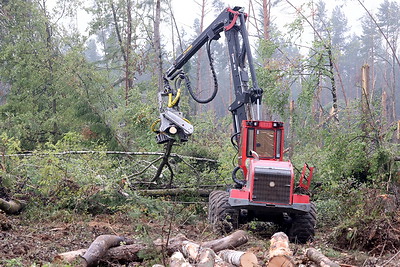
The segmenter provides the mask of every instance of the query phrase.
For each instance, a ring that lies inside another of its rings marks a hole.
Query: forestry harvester
[[[240,6],[225,9],[192,43],[182,54],[177,57],[174,63],[165,73],[163,91],[159,93],[160,115],[160,126],[158,130],[153,129],[157,134],[157,142],[161,144],[167,144],[168,155],[174,141],[186,141],[193,132],[193,127],[180,111],[178,106],[181,94],[181,87],[183,83],[194,100],[200,103],[207,103],[213,100],[217,92],[218,86],[210,49],[210,42],[220,39],[220,34],[224,31],[227,42],[235,99],[229,107],[233,117],[233,128],[232,143],[239,149],[238,166],[232,171],[232,176],[235,186],[227,191],[212,191],[209,197],[208,219],[215,229],[228,232],[238,228],[240,223],[256,220],[273,222],[283,227],[291,241],[304,243],[313,238],[315,232],[316,216],[316,208],[306,193],[309,189],[312,176],[313,168],[305,164],[298,184],[295,184],[293,164],[289,161],[283,161],[284,145],[284,128],[282,122],[261,120],[261,102],[263,90],[258,87],[246,26],[247,15]],[[191,88],[188,76],[181,68],[206,44],[206,47],[215,87],[208,99],[200,99]],[[242,179],[237,178],[240,171]],[[174,87],[169,84],[174,83]]]

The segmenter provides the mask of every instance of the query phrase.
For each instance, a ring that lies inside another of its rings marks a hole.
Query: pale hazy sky
[[[195,18],[199,18],[201,13],[201,8],[197,3],[201,2],[201,0],[172,0],[173,10],[179,29],[184,28],[191,38],[197,34],[193,32],[192,28]],[[341,6],[347,17],[349,27],[352,32],[360,33],[361,29],[360,19],[365,13],[365,11],[357,0],[324,0],[330,16],[330,11],[337,5]],[[271,12],[271,18],[274,24],[276,24],[281,32],[286,32],[285,24],[292,22],[295,17],[295,10],[288,4],[286,0],[280,0],[276,6],[272,7]],[[81,10],[78,14],[76,21],[78,28],[82,34],[87,35],[86,29],[90,18],[85,11]],[[245,12],[250,13],[250,17],[255,16],[249,10],[249,0],[223,0],[227,7],[242,6],[245,8]],[[361,0],[369,11],[373,14],[375,14],[379,5],[385,0]],[[205,27],[215,19],[216,12],[209,12],[207,16],[206,16]],[[167,48],[171,45],[169,30],[167,30],[162,42]],[[311,29],[309,29],[309,33],[302,34],[302,40],[297,40],[297,42],[305,43],[312,38],[307,37],[307,35],[311,36]],[[288,0],[297,7],[301,7],[302,3],[311,2],[308,0]],[[56,0],[48,0],[48,3],[51,7],[55,5]],[[255,33],[255,29],[250,26],[249,30],[250,34]],[[91,3],[91,0],[82,0],[83,3],[87,5]],[[305,7],[306,15],[309,9]],[[210,4],[212,0],[207,0]],[[317,2],[318,0],[313,1]]]
[[[175,15],[178,25],[182,26],[191,27],[195,18],[200,18],[201,10],[196,2],[201,2],[197,0],[172,0]],[[337,5],[343,6],[343,11],[345,12],[349,22],[349,26],[353,28],[353,32],[360,28],[360,17],[365,13],[364,9],[360,5],[357,0],[325,0],[326,6],[328,10],[332,10]],[[272,7],[271,14],[272,21],[280,27],[282,27],[287,23],[293,20],[295,11],[285,0],[281,0],[276,6]],[[245,11],[248,12],[249,2],[248,0],[224,0],[227,7],[241,6],[245,7]],[[367,9],[374,14],[378,6],[384,0],[362,0]],[[290,0],[291,3],[297,7],[301,7],[301,3],[309,2],[309,0]],[[207,17],[207,21],[211,22],[215,14],[209,14]],[[253,15],[250,11],[250,16],[254,16]],[[211,3],[211,0],[207,1]]]

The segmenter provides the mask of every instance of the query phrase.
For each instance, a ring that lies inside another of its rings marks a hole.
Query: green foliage
[[[268,41],[260,40],[259,47],[260,58],[263,62],[263,67],[257,68],[257,75],[260,88],[263,88],[264,92],[263,96],[263,100],[266,104],[268,109],[274,114],[278,114],[284,116],[288,101],[290,93],[288,81],[289,72],[282,69],[281,63],[278,59],[274,59],[273,55],[278,47],[275,43]]]
[[[320,220],[319,227],[331,227],[337,225],[341,222],[347,222],[355,217],[359,219],[367,213],[373,218],[379,214],[379,209],[375,209],[371,206],[366,207],[366,195],[369,188],[381,189],[383,193],[391,182],[391,178],[397,170],[392,160],[394,151],[399,151],[397,146],[386,142],[375,132],[377,128],[371,128],[366,132],[365,123],[351,110],[346,110],[343,116],[350,116],[350,121],[341,116],[341,122],[335,122],[331,121],[319,126],[302,127],[305,123],[312,125],[312,120],[307,116],[307,122],[296,117],[296,127],[297,138],[301,140],[295,148],[292,160],[295,166],[301,166],[305,162],[317,168],[313,179],[314,183],[319,183],[323,185],[314,191],[314,199],[317,206]],[[370,194],[369,198],[374,199]]]
[[[22,263],[22,259],[18,258],[14,258],[16,259],[4,260],[0,260],[0,264],[1,262],[4,267],[22,267],[25,265]]]

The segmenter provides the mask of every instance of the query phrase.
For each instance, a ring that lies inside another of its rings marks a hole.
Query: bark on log
[[[142,259],[138,255],[139,252],[147,249],[147,246],[142,244],[132,244],[128,245],[124,245],[116,247],[110,248],[106,253],[100,260],[106,262],[125,261],[139,261]],[[85,253],[86,253],[87,249],[79,249],[81,250],[72,251],[61,253],[55,256],[53,263],[71,263],[79,261]]]
[[[210,248],[216,253],[222,250],[227,249],[232,249],[244,244],[248,242],[248,236],[246,232],[242,230],[238,230],[228,236],[218,239],[204,242],[199,245],[203,248]],[[161,249],[166,249],[167,254],[170,256],[176,251],[180,250],[184,242],[189,240],[183,235],[179,233],[177,236],[172,238],[168,241],[168,245],[166,244],[166,240],[159,239],[153,242],[153,244]]]
[[[95,242],[101,237],[100,241],[106,237],[99,236],[92,244],[91,247],[93,246],[91,253],[90,251],[91,259],[87,258],[85,262],[90,261],[116,261],[120,260],[129,261],[137,261],[141,260],[137,253],[151,248],[144,244],[134,244],[119,246],[119,243],[125,241],[122,237],[114,236],[110,235],[109,242],[101,242],[95,246]],[[226,237],[202,243],[201,248],[209,248],[217,252],[221,250],[233,248],[240,246],[248,241],[248,237],[246,231],[239,230]],[[170,256],[176,251],[180,250],[184,242],[189,240],[184,235],[180,234],[170,239],[166,245],[167,241],[159,239],[153,242],[154,246],[161,251],[166,251],[166,254]],[[81,258],[88,257],[90,247],[87,249],[67,252],[59,254],[54,258],[54,262],[70,262],[77,261]],[[216,258],[217,263],[216,266],[230,266],[226,263],[224,263]],[[194,245],[201,246],[196,244]]]
[[[189,241],[184,241],[182,245],[182,252],[185,257],[195,262],[197,261],[200,254],[201,247],[197,244]]]
[[[340,267],[340,265],[334,262],[327,258],[327,257],[317,250],[313,248],[308,248],[306,251],[306,255],[309,259],[317,264],[322,267]]]
[[[223,250],[218,253],[218,256],[222,258],[225,261],[235,266],[239,266],[248,267],[258,266],[258,262],[257,258],[253,253],[249,252],[244,252],[232,250]]]
[[[2,210],[7,214],[16,214],[20,212],[24,208],[26,204],[24,201],[14,200],[7,201],[1,198],[0,199],[0,210]]]
[[[132,262],[141,261],[142,259],[140,258],[139,253],[148,249],[147,245],[141,244],[131,244],[127,245],[123,245],[115,247],[109,249],[106,253],[101,259],[101,261],[108,262],[122,261],[127,262]]]
[[[213,267],[215,266],[215,262],[216,256],[215,252],[209,248],[203,248],[200,253],[198,262],[196,266],[199,267]]]
[[[171,257],[170,260],[170,267],[191,267],[192,265],[188,263],[181,252],[174,252]]]
[[[215,260],[214,267],[232,267],[235,266],[223,260],[220,256],[216,255]]]
[[[193,262],[197,262],[196,266],[201,267],[213,267],[215,262],[216,255],[214,251],[212,249],[208,248],[203,248],[199,245],[195,243],[187,241],[184,241],[182,247],[182,251],[184,256]]]
[[[86,262],[87,266],[93,266],[98,265],[99,262],[106,253],[108,249],[112,247],[119,246],[121,242],[125,241],[125,238],[119,236],[111,235],[100,235],[95,239],[89,247],[88,249],[82,257]]]
[[[165,239],[157,239],[157,240],[153,242],[154,246],[155,246],[162,251],[166,251],[167,255],[170,256],[175,252],[179,250],[180,250],[181,246],[182,246],[183,242],[189,240],[182,234],[178,234],[178,235],[168,240],[168,244],[166,244],[167,240]]]
[[[122,260],[123,261],[140,261],[141,259],[138,254],[141,250],[142,251],[149,249],[147,245],[138,243],[134,244],[132,242],[128,242],[127,241],[128,245],[113,247],[107,250],[105,254],[101,259],[101,261],[108,261],[110,262]],[[172,255],[174,251],[178,251],[182,246],[182,242],[187,240],[186,236],[180,234],[175,237],[170,239],[167,246],[164,241],[160,239],[153,242],[157,249],[161,250],[165,249],[168,255]],[[86,253],[87,249],[79,249],[81,250],[71,251],[67,252],[58,254],[53,260],[55,263],[60,262],[71,263],[78,260],[80,258]]]
[[[281,232],[276,232],[271,238],[269,252],[269,261],[267,266],[270,267],[276,267],[280,266],[289,267],[295,266],[295,265],[291,257],[292,256],[292,252],[289,247],[289,241],[288,237],[285,233]]]
[[[184,194],[197,195],[203,197],[208,197],[210,193],[212,190],[205,189],[191,188],[174,188],[172,189],[161,189],[141,190],[137,190],[136,192],[142,195],[147,196],[155,196],[153,197],[160,196],[176,196]]]
[[[210,241],[206,242],[204,242],[200,245],[203,247],[210,248],[215,252],[217,253],[222,250],[228,249],[232,249],[240,246],[248,242],[248,236],[246,232],[242,230],[237,230],[239,231],[236,231],[230,235],[223,238]]]

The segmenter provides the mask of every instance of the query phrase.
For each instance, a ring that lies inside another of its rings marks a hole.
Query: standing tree
[[[383,32],[386,37],[387,42],[385,45],[387,52],[387,56],[386,60],[388,67],[389,75],[387,75],[388,82],[387,82],[389,89],[390,93],[391,105],[391,112],[390,121],[393,122],[396,120],[396,95],[397,79],[397,75],[399,72],[400,64],[398,61],[397,54],[398,43],[400,36],[400,24],[399,20],[400,14],[400,5],[395,1],[385,0],[380,6],[378,10],[378,21],[379,25]]]

